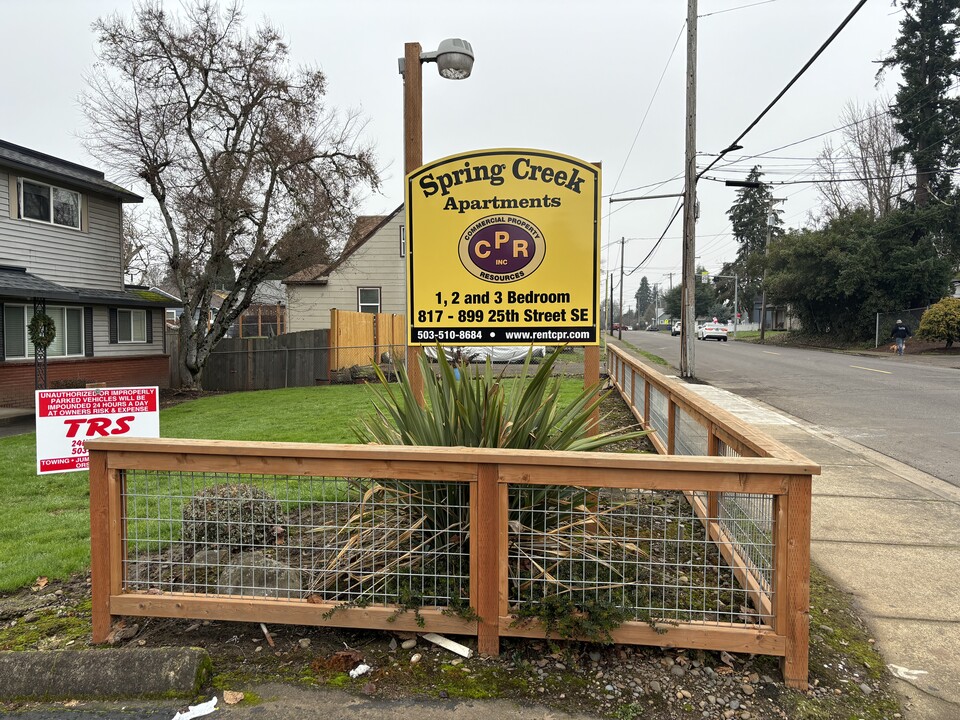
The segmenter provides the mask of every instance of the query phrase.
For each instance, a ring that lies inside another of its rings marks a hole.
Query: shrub
[[[938,340],[944,340],[946,349],[952,347],[954,340],[960,339],[960,298],[948,297],[931,306],[922,316],[917,334],[917,339]]]
[[[189,543],[206,543],[237,548],[277,544],[283,538],[282,510],[279,502],[260,489],[246,484],[221,484],[202,490],[185,504],[182,511],[182,539]]]

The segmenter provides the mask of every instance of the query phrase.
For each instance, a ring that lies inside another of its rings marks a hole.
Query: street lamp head
[[[437,50],[433,52],[421,53],[420,58],[421,62],[437,62],[439,74],[444,78],[457,80],[469,78],[474,62],[474,55],[471,44],[467,41],[457,38],[449,38],[440,42]]]

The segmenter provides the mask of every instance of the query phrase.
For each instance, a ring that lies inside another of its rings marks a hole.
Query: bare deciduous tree
[[[823,180],[816,186],[823,200],[824,212],[828,218],[835,218],[844,212],[862,208],[867,209],[874,218],[881,218],[893,210],[908,187],[907,171],[903,164],[892,159],[894,149],[903,142],[896,130],[886,102],[878,100],[863,106],[851,101],[845,107],[841,117],[843,128],[839,145],[835,147],[828,139],[816,162]]]
[[[324,259],[329,247],[351,225],[359,190],[379,183],[371,148],[358,144],[362,127],[355,114],[342,119],[323,104],[326,80],[320,70],[289,67],[288,48],[277,30],[266,24],[248,32],[236,4],[222,10],[210,0],[184,4],[182,19],[165,11],[159,2],[148,0],[136,5],[130,20],[115,14],[94,23],[100,55],[81,102],[91,127],[86,139],[91,152],[107,164],[146,184],[161,216],[168,270],[184,303],[179,346],[181,374],[189,386],[198,387],[209,352],[249,304],[258,285],[266,278]],[[209,329],[207,323],[213,293],[227,276],[234,280]]]

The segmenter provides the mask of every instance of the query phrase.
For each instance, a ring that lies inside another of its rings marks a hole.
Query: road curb
[[[0,652],[0,700],[106,699],[125,698],[194,697],[212,670],[212,664],[207,652],[199,648],[137,648],[133,649],[92,649],[88,650]]]

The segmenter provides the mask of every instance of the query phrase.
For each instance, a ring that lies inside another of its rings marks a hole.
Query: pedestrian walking
[[[904,355],[905,339],[912,336],[910,329],[904,324],[902,320],[898,319],[891,333],[891,337],[893,337],[896,343],[896,350],[898,355],[900,356]]]

